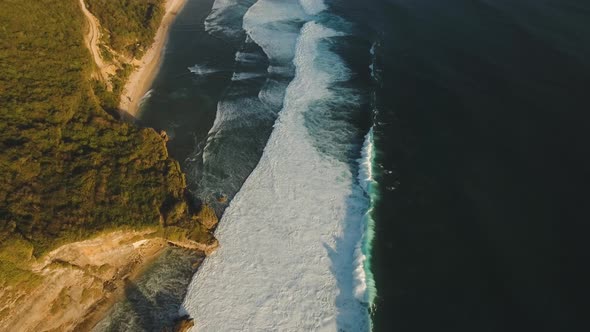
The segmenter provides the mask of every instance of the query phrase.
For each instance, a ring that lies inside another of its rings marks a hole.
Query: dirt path
[[[185,0],[166,0],[165,5],[165,13],[161,23],[154,37],[154,42],[141,59],[125,59],[121,61],[134,65],[136,69],[130,76],[124,86],[119,107],[122,113],[130,114],[133,117],[137,117],[141,100],[148,90],[159,68],[163,49],[166,42],[169,29],[177,15],[187,1]],[[91,52],[92,56],[97,68],[92,76],[101,80],[106,83],[108,88],[112,89],[109,77],[116,75],[117,66],[115,64],[106,62],[102,58],[99,45],[100,41],[100,25],[99,21],[87,8],[84,0],[79,0],[80,5],[90,28],[85,37],[86,45]]]
[[[107,68],[109,67],[103,60],[100,54],[99,44],[100,36],[100,25],[97,18],[88,10],[84,1],[85,0],[79,0],[80,5],[83,12],[90,28],[88,32],[85,36],[85,41],[88,48],[91,52],[94,61],[97,66],[98,70],[95,74],[99,77],[96,77],[108,83],[108,77]]]

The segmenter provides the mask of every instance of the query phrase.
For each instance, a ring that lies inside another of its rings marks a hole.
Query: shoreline
[[[14,300],[2,305],[11,314],[0,321],[0,330],[12,330],[17,329],[24,331],[53,330],[80,330],[80,326],[90,328],[99,321],[118,300],[123,296],[126,283],[136,278],[168,247],[166,239],[151,236],[154,230],[132,231],[119,230],[103,234],[91,239],[69,243],[61,246],[39,259],[31,262],[30,269],[41,278],[41,283],[32,289],[26,290],[13,289],[13,294],[3,294]]]
[[[116,285],[116,289],[95,303],[88,311],[75,326],[73,330],[78,331],[92,330],[101,320],[105,318],[115,304],[125,298],[125,292],[128,282],[132,282],[138,279],[141,275],[169,246],[164,244],[163,246],[157,240],[147,245],[152,247],[148,252],[143,255],[141,263],[125,277],[112,283]]]
[[[85,331],[93,329],[100,321],[106,317],[115,303],[124,299],[127,286],[142,276],[165,250],[174,247],[183,248],[203,257],[212,252],[214,248],[209,248],[205,245],[199,247],[190,241],[172,242],[164,237],[160,236],[154,228],[143,230],[118,230],[102,234],[90,239],[64,244],[38,259],[33,258],[30,264],[30,271],[39,276],[40,283],[29,289],[9,288],[0,290],[0,307],[4,315],[0,319],[0,330],[39,331],[59,330],[72,331]]]
[[[154,41],[148,50],[140,60],[134,60],[133,65],[137,67],[129,77],[123,89],[119,106],[121,113],[126,113],[135,118],[139,117],[140,113],[140,101],[148,90],[160,68],[163,50],[167,41],[170,27],[174,22],[178,13],[182,10],[188,0],[167,0],[165,4],[165,14],[154,37]]]

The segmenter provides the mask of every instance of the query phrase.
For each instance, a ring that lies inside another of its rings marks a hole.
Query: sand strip
[[[152,45],[142,58],[134,63],[137,68],[130,76],[123,90],[119,107],[121,111],[135,117],[139,117],[139,107],[141,99],[148,90],[160,67],[163,49],[167,40],[169,29],[178,14],[183,7],[187,0],[167,0],[165,6],[166,12],[157,31]]]

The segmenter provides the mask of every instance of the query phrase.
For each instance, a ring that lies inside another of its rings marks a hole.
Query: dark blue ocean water
[[[365,265],[370,294],[373,331],[588,331],[587,307],[590,251],[587,241],[589,215],[586,201],[590,166],[590,156],[587,146],[590,127],[590,5],[587,1],[513,0],[326,0],[327,8],[317,21],[343,33],[321,45],[340,56],[350,78],[333,84],[338,100],[326,101],[307,114],[307,127],[321,153],[349,163],[352,174],[358,172],[364,135],[373,127],[372,189],[370,195],[370,228],[374,228],[375,239],[363,246],[369,259]],[[256,166],[283,105],[284,91],[296,74],[291,59],[277,51],[274,57],[267,54],[270,43],[259,45],[244,33],[242,18],[256,0],[230,1],[232,10],[221,10],[211,16],[212,0],[190,0],[173,26],[160,72],[143,107],[140,124],[168,131],[170,154],[181,162],[193,194],[214,206],[220,215],[228,205],[217,200],[222,196],[233,197]],[[188,285],[191,276],[166,267],[151,270],[162,284],[136,285],[135,290],[170,289],[171,285]],[[153,313],[179,307],[185,291],[149,300]],[[154,320],[149,310],[126,311],[112,317],[145,317],[138,321]],[[286,21],[276,28],[286,34],[298,32],[304,22]],[[126,308],[143,308],[141,296],[133,296]],[[280,42],[287,35],[265,36],[269,41]],[[338,112],[325,112],[327,104]],[[320,63],[328,68],[342,64]],[[171,256],[171,266],[181,258]],[[285,0],[285,7],[296,0]]]
[[[376,0],[360,2],[338,1],[344,14],[379,40],[378,63],[381,73],[375,141],[378,151],[377,162],[385,171],[377,177],[381,196],[375,211],[376,233],[373,255],[377,294],[374,327],[375,331],[588,331],[587,307],[590,248],[587,241],[589,215],[586,201],[590,166],[589,142],[590,30],[590,3],[586,1],[562,1],[490,0],[484,1]]]

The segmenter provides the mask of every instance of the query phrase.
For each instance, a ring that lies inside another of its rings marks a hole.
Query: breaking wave
[[[216,233],[221,245],[216,254],[207,259],[197,272],[190,285],[183,307],[196,320],[199,331],[254,330],[277,330],[288,331],[315,330],[368,331],[371,327],[368,310],[374,288],[369,265],[370,255],[368,251],[372,234],[370,215],[371,167],[366,165],[372,161],[372,131],[367,136],[360,161],[351,165],[348,153],[354,145],[352,125],[343,120],[333,121],[333,117],[313,116],[335,112],[349,112],[358,106],[358,96],[353,89],[337,88],[337,84],[350,79],[350,71],[329,45],[344,34],[322,23],[322,12],[327,8],[323,1],[311,0],[291,1],[259,0],[248,8],[243,17],[243,28],[250,40],[259,46],[268,59],[267,78],[256,99],[269,107],[281,107],[259,162],[226,209]],[[255,117],[258,112],[253,102],[248,108],[223,110],[220,102],[215,123],[210,133],[211,145],[219,133],[227,130],[229,124],[240,126],[245,114]],[[227,0],[218,0],[210,24],[224,21],[221,8],[232,8]],[[241,50],[236,56],[236,61],[249,62],[259,58]],[[249,77],[250,72],[237,72],[232,77]],[[203,160],[216,157],[205,149]],[[323,143],[324,139],[343,147]],[[236,84],[250,80],[236,80]],[[216,31],[224,30],[220,24]]]

